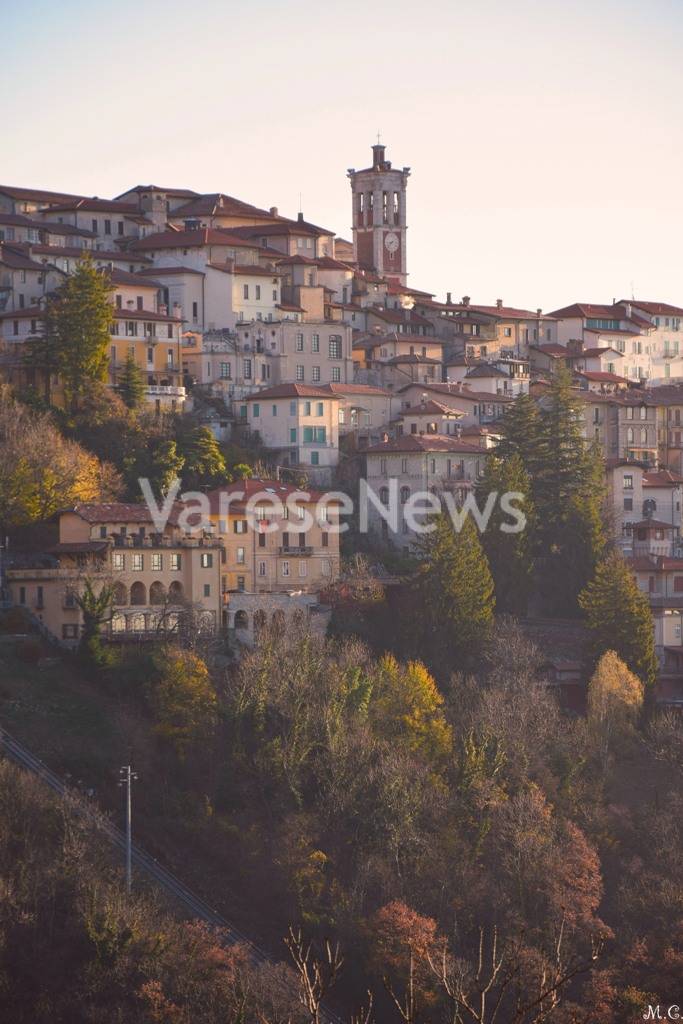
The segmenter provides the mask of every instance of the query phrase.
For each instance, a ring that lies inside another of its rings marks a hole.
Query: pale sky
[[[411,285],[439,294],[470,295],[473,301],[551,310],[574,301],[605,302],[628,295],[683,304],[681,181],[682,177],[683,9],[679,0],[470,0],[295,2],[212,0],[88,0],[0,0],[0,183],[111,197],[140,182],[226,193],[295,217],[301,195],[305,217],[350,238],[350,191],[345,169],[367,166],[378,128],[394,166],[412,167],[408,193],[408,266]]]

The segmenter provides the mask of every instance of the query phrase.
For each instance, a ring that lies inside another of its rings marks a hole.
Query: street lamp
[[[131,782],[138,779],[137,773],[133,771],[131,765],[125,765],[120,770],[121,779],[118,785],[125,788],[125,809],[126,831],[126,891],[130,895],[132,883],[132,817]]]

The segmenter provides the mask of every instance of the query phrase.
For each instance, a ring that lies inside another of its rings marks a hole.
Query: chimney
[[[496,299],[496,306],[499,310],[500,309],[503,307],[503,300],[501,299]]]
[[[631,303],[626,303],[625,306],[625,315],[627,319],[630,319],[632,315],[632,308]]]
[[[542,316],[542,310],[541,308],[537,308],[536,313],[539,318]]]
[[[462,305],[467,306],[469,306],[470,302],[470,297],[468,296],[463,296],[462,299]]]
[[[300,222],[303,223],[304,219],[303,212],[301,211],[299,211],[297,219],[299,223]]]
[[[450,305],[451,303],[452,305],[452,294],[450,291],[446,293],[446,304]]]
[[[269,212],[271,216],[276,217],[278,216],[278,209],[276,206],[272,206],[271,208],[270,206]]]

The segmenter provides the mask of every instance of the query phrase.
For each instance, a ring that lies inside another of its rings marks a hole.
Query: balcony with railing
[[[297,556],[304,557],[314,555],[314,548],[310,546],[292,546],[286,545],[278,547],[278,554],[284,556]]]

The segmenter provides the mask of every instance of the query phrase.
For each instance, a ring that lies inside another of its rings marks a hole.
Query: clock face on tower
[[[384,244],[387,251],[392,255],[398,250],[400,243],[399,237],[393,231],[386,234],[384,240]]]

